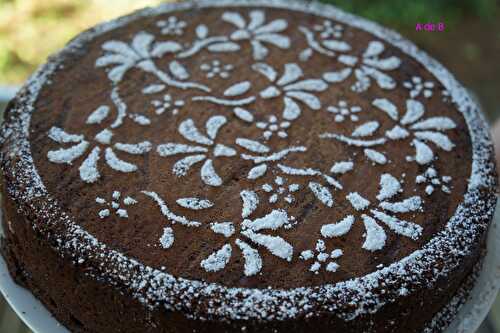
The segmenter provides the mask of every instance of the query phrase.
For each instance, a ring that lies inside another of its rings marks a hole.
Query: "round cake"
[[[476,104],[445,68],[396,33],[326,5],[278,0],[238,1],[212,0],[161,5],[106,23],[80,34],[36,72],[8,107],[1,135],[1,164],[3,172],[3,255],[15,280],[33,292],[65,327],[74,332],[391,332],[442,332],[453,318],[472,286],[485,252],[486,236],[496,202],[496,173],[487,126]]]

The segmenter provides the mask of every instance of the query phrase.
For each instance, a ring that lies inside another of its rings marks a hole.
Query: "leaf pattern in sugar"
[[[185,217],[177,215],[171,211],[167,204],[156,192],[148,191],[142,191],[142,193],[148,197],[153,200],[153,202],[157,204],[163,216],[169,220],[173,223],[178,223],[190,227],[197,227],[201,226],[201,222],[193,221],[189,220]]]
[[[252,191],[245,190],[240,192],[240,196],[243,202],[242,215],[243,218],[246,218],[250,216],[257,208],[259,203],[259,199],[257,194],[256,193]]]
[[[86,121],[86,124],[100,124],[108,115],[110,111],[109,107],[105,105],[102,105],[99,107],[94,111],[90,114]]]
[[[173,229],[169,227],[165,227],[163,230],[163,233],[161,237],[160,238],[160,244],[163,249],[168,249],[173,245],[175,237],[174,239],[174,236]]]
[[[84,182],[89,183],[94,183],[100,178],[100,174],[97,167],[97,164],[100,158],[100,153],[101,151],[99,147],[94,147],[92,151],[82,163],[79,169],[80,177]]]
[[[242,95],[249,91],[251,87],[251,83],[249,81],[245,81],[236,84],[230,87],[224,92],[224,96],[233,97]]]
[[[255,10],[250,12],[249,17],[250,19],[248,23],[238,12],[225,12],[222,16],[223,20],[233,25],[238,29],[231,34],[231,39],[236,41],[245,40],[249,40],[253,50],[253,58],[256,60],[262,60],[269,54],[269,50],[265,44],[270,44],[282,49],[286,49],[290,48],[290,38],[282,34],[288,27],[287,21],[283,19],[277,19],[269,23],[265,23],[265,12],[260,10]]]
[[[454,147],[455,146],[447,136],[443,134],[438,132],[426,131],[421,131],[419,132],[415,132],[415,136],[420,139],[424,141],[430,141],[443,150],[447,151],[451,151]]]
[[[376,121],[369,121],[359,126],[353,131],[352,136],[355,137],[364,137],[373,135],[375,131],[379,128],[380,124]]]
[[[208,258],[201,261],[201,267],[205,269],[206,271],[211,272],[216,272],[222,270],[226,266],[230,259],[232,253],[232,249],[231,245],[227,244],[220,249],[209,256]]]
[[[257,274],[262,268],[262,260],[257,249],[252,246],[251,243],[265,248],[272,254],[284,260],[291,261],[293,256],[293,246],[280,237],[261,233],[267,230],[274,231],[289,225],[291,219],[285,211],[281,210],[273,210],[271,213],[253,220],[244,219],[240,222],[241,230],[236,231],[235,223],[231,222],[217,222],[211,224],[211,228],[215,233],[224,235],[227,239],[237,232],[240,236],[247,239],[248,243],[239,238],[235,240],[235,244],[241,249],[245,263],[244,266],[244,275],[249,276]],[[232,247],[230,243],[227,243],[219,250],[209,255],[206,259],[202,260],[201,267],[208,272],[217,270],[218,271],[226,267],[232,255]],[[242,196],[243,201],[242,212],[242,216],[248,216],[249,208],[245,204],[254,194],[247,193]]]
[[[421,236],[422,231],[422,227],[414,223],[401,220],[377,210],[372,210],[372,214],[378,219],[385,224],[396,233],[409,238],[416,240]]]
[[[241,231],[241,234],[247,237],[252,241],[257,244],[262,246],[269,250],[269,252],[278,257],[285,260],[290,261],[292,260],[293,252],[293,247],[287,242],[279,236],[273,236],[257,233],[251,230]]]
[[[233,109],[233,112],[236,116],[237,117],[245,122],[250,123],[251,123],[254,121],[254,117],[252,113],[250,111],[240,107],[237,107]]]
[[[324,204],[329,207],[332,207],[334,203],[333,197],[329,190],[325,187],[318,183],[314,182],[309,182],[309,187],[318,200],[319,200]]]
[[[144,88],[143,87],[142,93],[147,95],[151,94],[155,94],[163,91],[166,87],[165,85],[161,84],[153,84],[149,85]]]
[[[216,187],[222,185],[222,180],[216,172],[213,166],[213,163],[211,159],[207,159],[201,169],[201,177],[205,184]]]
[[[354,216],[353,215],[349,215],[342,219],[342,220],[335,224],[330,224],[322,226],[321,230],[321,234],[325,237],[329,238],[342,236],[348,233],[352,226],[355,220]]]
[[[49,129],[48,137],[52,140],[58,143],[79,143],[83,141],[85,136],[81,135],[69,134],[62,129],[58,127],[51,127],[50,131]]]
[[[369,216],[364,214],[361,216],[365,227],[366,233],[366,237],[364,242],[362,246],[363,249],[371,251],[376,251],[382,249],[385,245],[387,237],[382,227],[378,224],[377,224],[376,220]]]
[[[387,200],[385,199],[390,199],[396,195],[398,193],[402,191],[401,184],[395,177],[390,174],[386,173],[387,174],[382,174],[380,180],[380,190],[376,198],[380,201]]]
[[[327,224],[322,226],[321,233],[324,237],[330,238],[344,236],[350,231],[353,225],[357,220],[361,219],[365,228],[365,240],[361,248],[370,251],[377,251],[383,249],[386,243],[387,235],[381,223],[385,225],[397,234],[415,240],[419,239],[422,233],[423,228],[417,224],[399,219],[397,216],[390,214],[396,214],[421,211],[423,202],[419,196],[415,196],[394,202],[388,199],[394,200],[402,191],[401,182],[396,178],[389,174],[383,174],[380,179],[380,189],[377,197],[377,202],[372,202],[367,199],[357,192],[352,192],[345,197],[359,215],[348,215],[336,223]]]
[[[353,170],[354,166],[354,163],[350,161],[340,161],[342,162],[337,162],[331,167],[330,172],[337,174],[344,174],[348,172]]]
[[[230,222],[224,222],[220,223],[212,223],[210,229],[215,233],[220,234],[226,237],[227,238],[231,237],[235,232],[235,228],[233,224]]]
[[[273,210],[272,212],[264,217],[253,220],[243,220],[243,226],[250,229],[254,231],[260,231],[266,229],[272,230],[276,230],[282,227],[288,223],[288,216],[286,212],[282,210]]]
[[[389,202],[382,202],[379,204],[380,208],[381,208],[393,213],[400,213],[411,212],[419,210],[421,207],[422,201],[421,203],[421,198],[417,196],[415,196],[404,200],[400,202],[393,203]]]
[[[124,161],[117,157],[113,150],[110,148],[106,148],[105,153],[105,159],[107,163],[112,169],[125,173],[133,172],[137,170],[137,166],[131,163]]]
[[[321,107],[321,101],[315,94],[326,90],[329,86],[321,79],[310,79],[300,80],[303,76],[303,72],[299,65],[295,63],[288,63],[284,65],[283,74],[278,79],[278,72],[268,64],[260,63],[252,65],[253,70],[265,76],[272,84],[260,92],[260,96],[265,99],[272,99],[281,96],[283,96],[285,106],[283,112],[283,118],[291,121],[297,119],[300,115],[302,111],[298,103],[304,104],[312,110],[319,110]]]
[[[261,164],[252,168],[249,172],[247,176],[247,179],[254,180],[259,178],[263,176],[266,172],[268,168],[269,167],[265,164]]]
[[[62,164],[63,163],[69,164],[71,165],[73,161],[83,155],[87,149],[90,143],[83,141],[67,149],[62,148],[57,150],[47,152],[47,156],[50,162]]]
[[[210,208],[214,206],[214,204],[210,201],[205,199],[195,198],[181,198],[176,200],[177,204],[185,208],[193,210],[201,210]]]
[[[174,165],[172,169],[175,176],[182,177],[186,176],[192,166],[203,161],[204,162],[200,170],[200,179],[207,185],[217,187],[222,185],[223,181],[214,168],[214,159],[207,156],[211,154],[216,158],[236,156],[236,151],[232,148],[215,142],[220,129],[223,126],[227,123],[227,118],[223,116],[212,116],[207,120],[205,125],[206,135],[201,132],[191,118],[189,118],[181,122],[178,128],[178,132],[187,140],[193,143],[202,146],[194,146],[176,143],[168,143],[160,144],[157,148],[157,153],[163,157],[168,157],[180,154],[191,154],[179,160]]]
[[[169,65],[169,69],[173,76],[178,79],[181,80],[187,80],[190,76],[190,75],[186,68],[181,64],[177,61],[171,61]]]
[[[338,57],[339,62],[347,66],[349,66],[339,71],[324,73],[324,78],[329,82],[336,83],[344,81],[353,73],[355,77],[356,81],[351,87],[352,91],[358,93],[364,92],[370,88],[373,80],[381,89],[390,90],[395,88],[397,84],[393,78],[384,72],[397,69],[401,65],[401,60],[395,56],[381,59],[380,56],[384,52],[385,48],[384,44],[379,41],[370,41],[366,49],[361,58],[348,55],[342,55]],[[347,50],[347,45],[343,45],[342,51]],[[340,46],[336,42],[335,45]]]
[[[112,148],[110,146],[113,136],[113,132],[107,128],[98,133],[94,138],[95,144],[86,141],[83,135],[70,134],[57,127],[52,127],[48,133],[48,137],[57,143],[63,144],[72,143],[71,147],[48,151],[47,157],[50,162],[60,164],[67,164],[71,165],[73,161],[83,156],[89,149],[90,151],[79,166],[80,179],[87,183],[95,183],[100,179],[101,175],[99,171],[98,164],[102,153],[104,153],[104,160],[109,167],[114,170],[125,173],[135,172],[139,168],[134,164],[120,159],[116,154],[114,149],[133,155],[142,155],[147,153],[151,150],[152,146],[150,142],[146,141],[136,144],[131,144],[116,142]]]
[[[384,112],[392,119],[397,121],[399,117],[399,114],[396,106],[391,102],[387,99],[383,98],[377,98],[372,101],[372,105],[376,107]]]
[[[352,207],[358,211],[361,211],[366,209],[370,205],[370,201],[362,197],[359,193],[355,192],[350,192],[346,197],[347,200],[351,203]]]
[[[384,154],[372,149],[367,149],[369,148],[365,149],[364,148],[364,153],[367,158],[374,163],[377,164],[383,165],[387,163],[387,159],[385,155]]]
[[[261,271],[263,265],[262,260],[257,250],[253,248],[247,243],[239,239],[238,238],[235,242],[241,250],[244,257],[245,264],[244,265],[244,274],[247,276],[251,276],[255,275]]]
[[[237,138],[236,140],[236,144],[254,153],[269,153],[271,149],[267,146],[256,141],[248,139],[242,138]]]

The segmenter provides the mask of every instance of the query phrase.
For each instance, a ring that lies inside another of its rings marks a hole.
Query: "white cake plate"
[[[496,210],[495,217],[489,232],[487,241],[488,251],[484,261],[483,268],[467,302],[463,305],[455,319],[444,333],[474,333],[486,317],[498,293],[500,286],[500,214],[499,203]],[[16,284],[11,277],[4,259],[0,254],[0,291],[3,295],[11,307],[26,325],[35,333],[69,333],[69,331],[55,319],[40,301],[35,298],[32,293]],[[0,232],[3,236],[3,231],[0,223]]]

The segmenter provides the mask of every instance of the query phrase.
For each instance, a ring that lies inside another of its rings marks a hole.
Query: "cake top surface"
[[[445,274],[477,242],[486,227],[493,208],[495,180],[489,138],[481,115],[462,87],[442,67],[397,34],[328,6],[281,1],[201,1],[148,9],[98,27],[79,36],[32,78],[13,104],[3,132],[3,166],[15,184],[7,189],[29,212],[47,217],[46,224],[37,226],[79,264],[89,266],[89,273],[126,286],[142,301],[153,306],[161,300],[169,307],[188,305],[199,316],[284,318],[325,307],[330,310],[347,294],[357,304],[340,310],[351,318],[397,295],[407,295],[418,283],[430,283],[440,274]],[[197,297],[199,305],[188,302]]]

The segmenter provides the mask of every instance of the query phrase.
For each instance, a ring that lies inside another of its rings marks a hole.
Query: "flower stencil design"
[[[349,55],[341,55],[337,58],[340,63],[349,66],[339,71],[329,72],[324,74],[324,78],[327,82],[334,83],[341,82],[348,78],[353,73],[357,81],[351,86],[351,90],[357,92],[362,92],[367,90],[371,85],[373,79],[381,89],[394,89],[397,83],[388,75],[382,72],[394,70],[400,66],[401,60],[395,56],[382,59],[379,56],[385,51],[385,45],[378,41],[371,41],[361,58]]]
[[[135,67],[139,68],[146,72],[154,74],[160,81],[167,85],[183,89],[187,89],[191,88],[206,91],[210,91],[209,87],[195,83],[177,81],[189,78],[189,74],[185,68],[176,60],[171,61],[168,67],[169,72],[159,70],[152,59],[161,57],[168,53],[175,54],[182,50],[182,45],[174,41],[154,42],[155,37],[149,33],[143,32],[139,32],[134,36],[130,45],[126,44],[125,42],[112,40],[104,43],[101,47],[106,53],[95,61],[96,68],[114,66],[108,73],[108,77],[114,84],[118,84],[122,79],[127,71]]]
[[[263,134],[264,140],[268,140],[275,134],[281,138],[288,138],[287,130],[291,125],[290,121],[285,121],[279,122],[277,117],[273,115],[269,116],[267,121],[260,121],[256,123],[257,128],[264,130]]]
[[[325,20],[322,25],[314,25],[312,30],[305,26],[299,26],[299,30],[305,37],[308,47],[301,51],[298,58],[302,61],[306,61],[310,59],[315,52],[325,56],[332,57],[332,58],[337,56],[337,52],[344,53],[351,50],[351,46],[346,42],[341,40],[343,32],[343,27],[339,24],[335,24],[331,21]],[[316,33],[319,33],[320,39],[316,39]]]
[[[98,161],[100,160],[102,151],[104,150],[104,155],[107,165],[114,170],[126,173],[137,171],[137,167],[135,164],[121,160],[115,153],[115,149],[119,151],[134,155],[141,155],[148,152],[152,149],[152,145],[148,140],[137,144],[117,143],[111,146],[111,141],[114,133],[108,129],[104,129],[96,135],[94,139],[96,144],[79,167],[80,178],[85,182],[90,183],[96,182],[100,177],[100,173],[98,169]],[[51,140],[60,144],[66,144],[70,143],[75,145],[68,148],[61,148],[57,150],[51,150],[46,154],[50,162],[61,164],[72,164],[72,162],[85,154],[91,145],[90,142],[86,141],[83,135],[68,134],[63,129],[56,127],[52,127],[48,135]]]
[[[110,80],[116,83],[120,81],[128,70],[136,66],[145,66],[146,63],[149,63],[151,58],[160,57],[167,53],[175,53],[181,50],[182,46],[176,42],[166,42],[156,43],[153,47],[154,36],[145,32],[139,32],[134,37],[130,45],[120,41],[110,41],[106,42],[102,45],[102,49],[108,52],[96,60],[96,67],[100,67],[115,66],[109,71],[108,76]]]
[[[343,186],[333,177],[313,168],[297,168],[280,163],[276,166],[282,174],[290,176],[297,176],[309,178],[308,188],[318,200],[328,207],[333,207],[334,203],[334,198],[331,192],[330,188],[342,190]],[[318,182],[320,180],[327,183],[324,185]],[[332,168],[331,172],[337,173],[335,169]],[[343,170],[347,172],[351,170]]]
[[[335,115],[334,119],[336,123],[337,122],[343,122],[346,118],[350,118],[351,121],[356,122],[360,119],[359,118],[357,114],[358,113],[362,111],[361,107],[357,106],[357,105],[349,107],[346,101],[343,100],[339,101],[337,106],[328,106],[327,111]]]
[[[268,198],[269,203],[277,203],[280,198],[283,197],[283,200],[289,204],[293,203],[295,199],[293,193],[297,192],[300,188],[300,185],[296,183],[289,184],[288,186],[285,184],[287,180],[281,176],[277,176],[274,180],[274,185],[267,183],[263,185],[262,184],[262,188],[266,193],[270,194],[269,199]]]
[[[220,22],[192,24],[168,13],[151,23],[156,35],[143,31],[134,31],[118,40],[103,41],[95,65],[109,80],[108,99],[89,115],[85,125],[93,125],[98,130],[67,133],[68,128],[52,127],[48,134],[51,147],[47,155],[50,163],[77,164],[82,182],[95,184],[108,171],[137,172],[141,160],[154,146],[145,137],[131,143],[116,142],[128,133],[119,131],[138,125],[132,132],[148,137],[163,126],[160,122],[175,121],[176,130],[164,132],[164,137],[153,149],[168,164],[167,174],[180,182],[193,181],[200,187],[182,194],[171,191],[138,190],[129,196],[116,191],[109,195],[95,198],[95,215],[103,219],[112,215],[122,222],[133,212],[132,204],[152,204],[162,225],[158,225],[155,245],[167,255],[177,255],[185,246],[175,243],[175,233],[183,231],[209,230],[219,242],[193,264],[208,273],[237,268],[247,277],[258,275],[272,255],[311,274],[332,274],[339,271],[343,251],[329,245],[351,232],[363,238],[359,246],[368,251],[379,251],[389,246],[389,239],[402,236],[415,241],[422,237],[423,228],[415,222],[423,207],[423,198],[442,197],[453,189],[451,177],[440,175],[433,163],[455,147],[455,117],[445,112],[431,117],[419,101],[432,97],[433,105],[441,102],[433,94],[434,85],[428,73],[413,77],[401,69],[400,50],[375,38],[356,48],[356,30],[329,18],[292,24],[286,18],[266,17],[268,11],[249,8],[236,8],[217,13]],[[322,133],[319,137],[338,141],[317,144],[316,132],[294,131],[295,122],[307,112],[314,112],[304,121],[319,131],[330,127],[340,133]],[[367,167],[376,171],[381,187],[364,191],[360,182],[351,182]],[[242,199],[241,212],[221,218],[235,210],[220,214],[230,202],[220,202],[220,191],[235,191],[232,195]],[[311,229],[303,209],[323,212],[335,217]],[[384,93],[397,87],[410,99],[396,106]],[[304,231],[317,233],[308,244],[286,234],[296,228],[290,234],[295,236]],[[224,173],[235,160],[242,168],[231,179]],[[408,165],[400,180],[388,173],[400,164]],[[326,70],[301,66],[308,61],[333,66]],[[349,98],[370,89],[370,93],[358,105]],[[195,112],[197,108],[206,110],[197,116],[169,117],[174,114]],[[395,143],[407,162],[399,160],[399,154],[389,156]],[[351,146],[347,149],[339,148],[339,143]],[[296,251],[300,262],[293,261]],[[203,221],[208,215],[216,218]]]
[[[259,251],[249,244],[249,242],[267,249],[271,254],[284,260],[291,261],[293,256],[293,247],[281,237],[265,234],[264,231],[274,231],[286,227],[291,221],[286,212],[282,210],[274,210],[263,217],[251,220],[246,218],[250,212],[245,210],[248,205],[256,205],[255,200],[255,193],[248,191],[243,191],[241,196],[244,201],[242,212],[242,220],[238,224],[231,222],[216,222],[211,224],[212,231],[229,239],[236,234],[240,236],[234,240],[234,244],[239,248],[242,253],[244,260],[244,274],[247,276],[253,276],[261,271],[263,264]],[[224,269],[232,257],[233,249],[231,242],[228,242],[201,262],[201,267],[210,272],[216,272]]]
[[[313,27],[314,31],[320,32],[320,37],[324,39],[334,37],[338,39],[342,37],[343,31],[344,30],[342,25],[338,24],[334,24],[333,22],[329,20],[325,20],[322,24],[318,24]]]
[[[384,112],[393,120],[400,122],[385,133],[387,138],[394,140],[400,140],[411,136],[413,137],[412,144],[415,147],[416,153],[415,159],[417,163],[424,165],[430,163],[434,158],[434,152],[426,142],[431,142],[439,148],[445,151],[451,151],[454,145],[448,137],[442,132],[456,128],[456,125],[451,118],[439,116],[422,119],[425,113],[425,109],[422,103],[411,99],[406,101],[406,112],[401,118],[396,106],[386,99],[375,99],[372,104],[376,107]]]
[[[326,246],[324,241],[320,239],[317,241],[316,246],[314,250],[306,250],[301,252],[300,259],[307,261],[315,259],[311,266],[310,266],[309,270],[315,274],[319,274],[319,272],[323,264],[327,262],[325,269],[328,272],[336,272],[340,266],[334,261],[343,255],[343,251],[339,249],[335,249],[328,254]]]
[[[265,175],[269,167],[269,163],[275,163],[286,158],[288,154],[296,152],[305,152],[307,149],[303,146],[291,146],[275,152],[268,146],[256,141],[244,138],[237,138],[235,143],[239,146],[247,150],[250,153],[245,153],[241,154],[241,159],[253,161],[255,165],[249,172],[246,179],[255,180]]]
[[[113,191],[112,198],[111,202],[109,202],[105,199],[100,197],[96,197],[96,203],[101,204],[99,205],[107,206],[114,210],[117,216],[121,218],[128,218],[128,213],[126,208],[122,208],[122,204],[125,206],[135,205],[139,202],[133,198],[128,196],[120,200],[122,196],[121,192],[117,191]],[[104,208],[99,211],[98,215],[102,219],[108,217],[111,213],[110,208]]]
[[[253,49],[253,56],[255,60],[262,60],[268,55],[269,51],[267,47],[263,44],[271,44],[282,49],[288,49],[290,46],[290,39],[286,36],[280,33],[287,29],[288,25],[287,21],[283,19],[278,19],[266,24],[265,21],[265,12],[260,10],[254,10],[249,13],[250,18],[248,23],[242,16],[242,15],[236,12],[225,12],[222,17],[223,20],[235,26],[238,30],[232,33],[230,37],[234,41],[249,40]]]
[[[217,76],[221,78],[226,79],[230,77],[231,73],[231,72],[234,68],[234,65],[230,64],[222,64],[220,60],[214,60],[210,63],[203,63],[200,67],[201,70],[207,73],[206,76],[208,78],[213,78]]]
[[[220,128],[228,121],[225,116],[212,116],[207,121],[205,125],[207,135],[202,134],[191,119],[184,120],[179,126],[178,131],[186,140],[199,145],[189,145],[177,143],[168,143],[162,144],[157,147],[157,152],[160,156],[165,157],[181,154],[188,155],[175,163],[172,170],[177,177],[186,176],[190,168],[195,164],[205,161],[200,172],[201,178],[204,183],[210,186],[222,186],[222,180],[215,170],[213,164],[213,158],[222,157],[231,157],[237,155],[236,151],[232,148],[214,141]],[[209,153],[214,156],[209,158]]]
[[[410,81],[404,81],[403,86],[409,90],[410,90],[410,97],[412,98],[416,98],[422,93],[425,98],[429,98],[432,97],[433,93],[433,89],[435,85],[434,82],[430,81],[426,81],[424,82],[421,77],[417,76],[413,76]]]
[[[303,76],[303,71],[297,64],[293,63],[284,64],[284,72],[282,76],[278,78],[278,72],[272,67],[263,63],[256,63],[251,68],[264,76],[273,84],[260,92],[260,96],[265,99],[272,99],[284,95],[284,102],[285,106],[283,112],[283,118],[290,121],[294,120],[300,116],[301,110],[296,101],[302,102],[310,108],[318,111],[321,107],[321,103],[318,97],[315,96],[314,93],[325,91],[329,86],[322,80],[318,79],[312,79],[300,80]]]
[[[184,30],[187,26],[187,22],[179,20],[178,18],[174,16],[170,16],[167,20],[161,20],[156,23],[156,24],[160,29],[161,27],[161,33],[167,35],[175,35],[179,36],[183,34]]]
[[[186,103],[182,100],[173,100],[172,96],[169,94],[165,94],[162,99],[158,100],[154,100],[150,103],[155,107],[155,112],[158,116],[162,114],[166,111],[171,109],[173,115],[177,115],[179,112],[180,108],[182,108],[185,104]]]
[[[425,109],[422,103],[418,101],[410,99],[406,101],[406,113],[401,118],[397,108],[393,103],[384,98],[381,99],[375,99],[372,103],[373,106],[387,114],[397,124],[390,129],[386,131],[384,137],[372,138],[379,128],[381,124],[377,121],[369,121],[360,125],[352,132],[351,136],[340,135],[335,133],[324,133],[319,136],[322,138],[332,138],[352,146],[362,147],[367,158],[373,162],[379,164],[383,164],[387,163],[387,157],[381,152],[373,148],[377,146],[384,145],[389,140],[400,140],[412,138],[411,144],[415,147],[416,154],[415,157],[407,156],[408,161],[415,161],[419,164],[424,165],[433,161],[436,155],[427,143],[432,143],[439,148],[445,151],[451,151],[456,145],[442,132],[456,128],[456,125],[452,119],[441,116],[422,119],[425,113]]]
[[[417,176],[415,180],[417,184],[426,184],[425,191],[429,197],[434,192],[436,188],[441,190],[444,193],[451,194],[450,185],[451,180],[452,182],[452,177],[448,176],[440,176],[435,168],[430,167],[422,174]]]
[[[201,223],[197,221],[191,220],[172,211],[168,204],[158,193],[151,191],[142,191],[140,192],[150,199],[158,206],[161,213],[165,219],[169,221],[171,225],[176,224],[180,224],[187,227],[200,227]],[[177,200],[177,204],[187,209],[200,210],[212,208],[213,203],[208,200],[200,198],[181,198]],[[163,232],[159,240],[160,245],[164,249],[169,249],[174,243],[175,237],[173,228],[170,225],[163,228]]]
[[[414,196],[400,201],[392,202],[387,200],[393,199],[402,191],[401,184],[396,178],[389,174],[383,174],[380,179],[380,190],[376,198],[378,204],[373,203],[356,192],[352,192],[345,197],[357,212],[362,213],[360,217],[363,222],[366,231],[364,244],[362,246],[363,250],[376,251],[382,249],[385,245],[387,237],[384,229],[380,226],[379,222],[384,224],[397,234],[403,236],[416,240],[422,235],[422,227],[414,223],[402,220],[391,214],[415,212],[421,210],[422,201],[419,196]],[[342,236],[348,233],[351,229],[356,219],[353,215],[348,215],[343,219],[337,223],[327,224],[321,228],[321,234],[325,237],[329,238]]]

